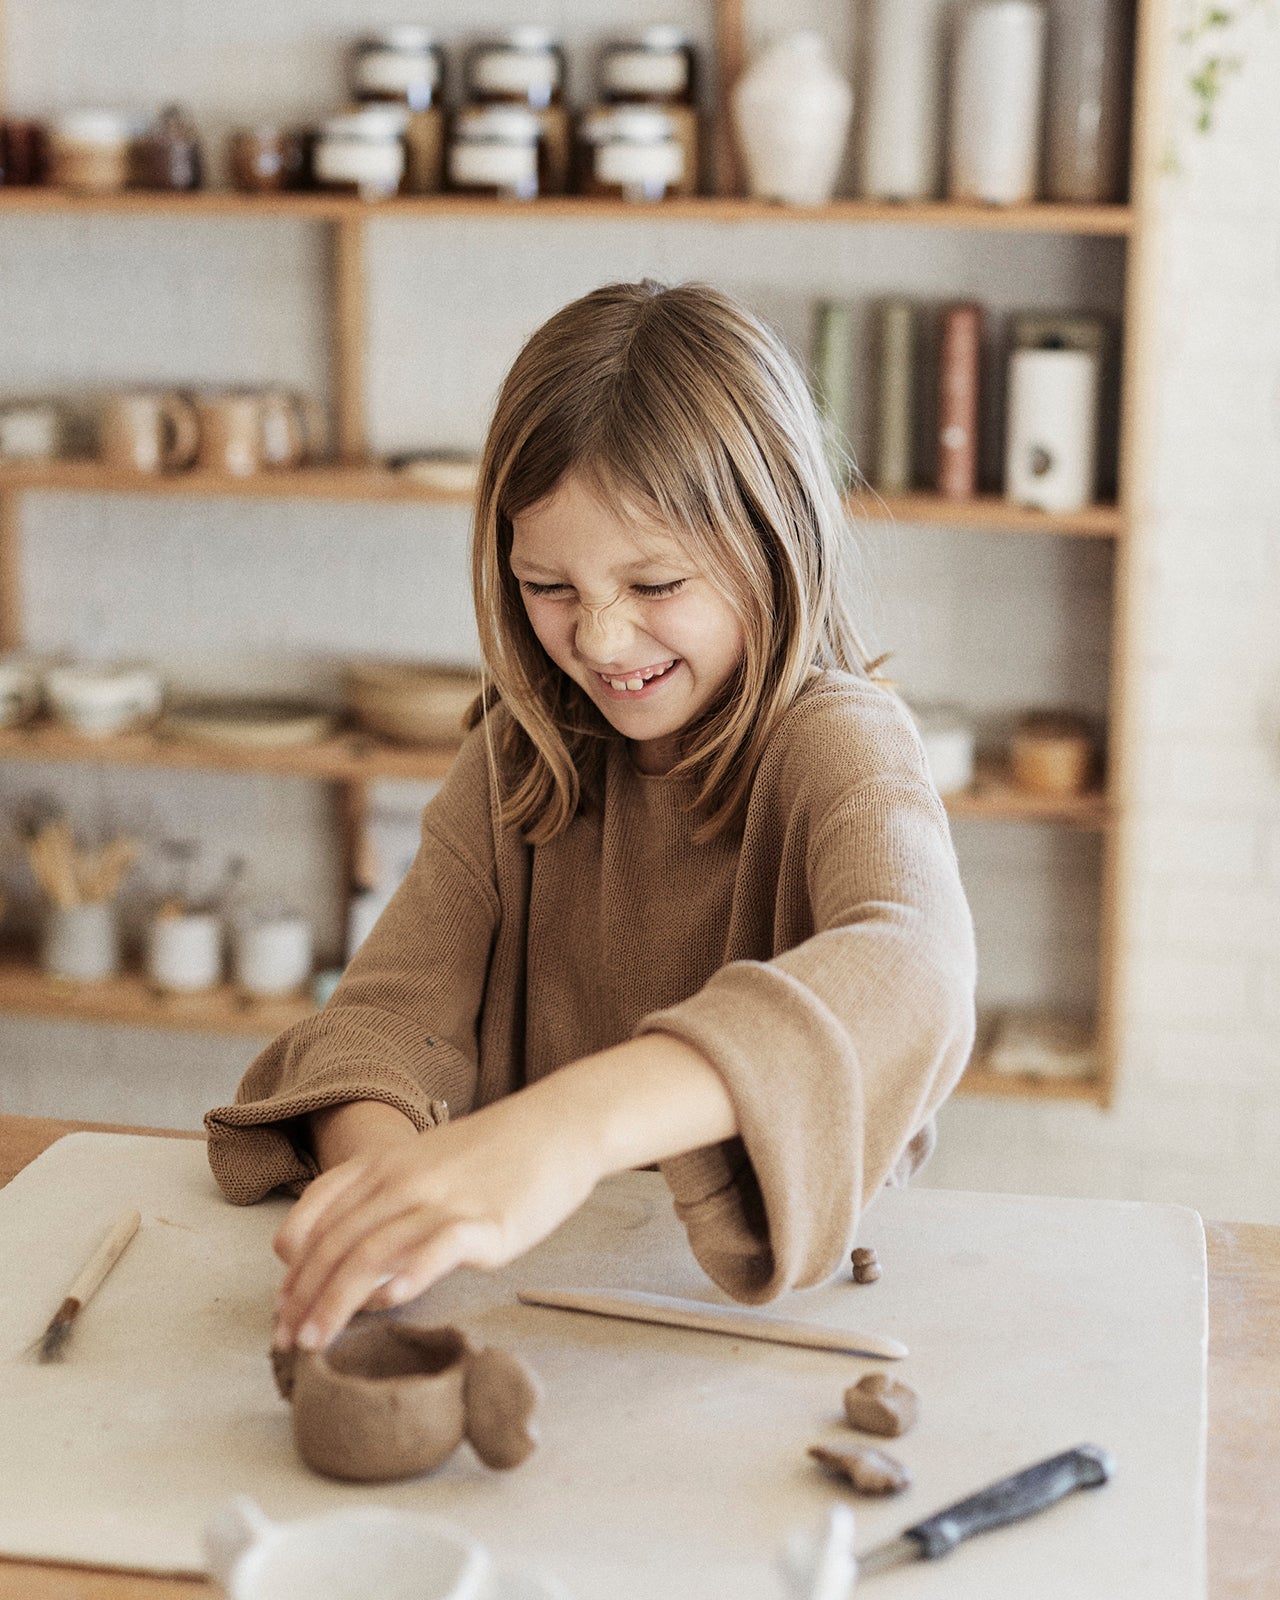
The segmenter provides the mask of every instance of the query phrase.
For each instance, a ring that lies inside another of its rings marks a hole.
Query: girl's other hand
[[[274,1347],[321,1348],[330,1342],[359,1308],[393,1306],[415,1297],[456,1267],[500,1268],[546,1237],[587,1198],[602,1172],[565,1125],[547,1125],[539,1113],[541,1098],[522,1092],[450,1124],[382,1142],[341,1161],[312,1182],[280,1228],[273,1247],[288,1267],[277,1303]]]

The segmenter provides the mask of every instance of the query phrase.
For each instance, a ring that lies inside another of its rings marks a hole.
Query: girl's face
[[[578,477],[569,474],[548,497],[514,517],[510,566],[519,584],[532,627],[551,660],[587,693],[611,725],[632,743],[634,762],[643,773],[662,774],[678,760],[678,734],[708,708],[733,674],[745,649],[742,625],[730,603],[703,573],[669,528],[640,517],[623,518]]]

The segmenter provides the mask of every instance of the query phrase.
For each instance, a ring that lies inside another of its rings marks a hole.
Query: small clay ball
[[[852,1250],[851,1258],[853,1281],[862,1284],[875,1282],[881,1275],[881,1269],[875,1249],[871,1247],[859,1247]]]
[[[541,1389],[534,1374],[516,1356],[489,1346],[472,1357],[467,1366],[464,1389],[467,1437],[482,1461],[493,1469],[511,1469],[523,1462],[537,1446],[537,1433],[531,1422]]]
[[[846,1416],[850,1426],[858,1430],[886,1437],[897,1437],[914,1425],[918,1414],[918,1397],[908,1385],[877,1371],[867,1375],[845,1391],[844,1400]]]
[[[810,1448],[809,1455],[830,1472],[847,1480],[858,1493],[866,1495],[886,1495],[899,1493],[909,1487],[912,1481],[909,1471],[896,1459],[881,1451],[865,1447],[851,1450],[815,1446]]]

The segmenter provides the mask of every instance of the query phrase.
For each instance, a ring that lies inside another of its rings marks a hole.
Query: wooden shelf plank
[[[150,475],[125,471],[91,460],[70,460],[0,467],[0,493],[34,489],[161,496],[332,499],[471,504],[471,491],[438,489],[380,465],[326,464],[239,477],[199,470]],[[1051,514],[1009,504],[994,494],[968,501],[958,501],[923,492],[893,496],[859,493],[849,499],[852,514],[867,521],[939,525],[982,531],[1041,533],[1116,539],[1122,536],[1125,520],[1120,508],[1107,503],[1068,514]]]
[[[1034,794],[1015,788],[1001,769],[981,765],[972,789],[943,797],[946,808],[951,817],[994,820],[1009,820],[1050,824],[1086,831],[1107,832],[1113,825],[1113,811],[1105,792],[1094,790],[1078,795],[1053,797]]]
[[[1110,1103],[1106,1082],[1099,1078],[1042,1078],[993,1072],[984,1068],[979,1057],[966,1071],[957,1087],[957,1094],[1024,1099],[1043,1099],[1087,1102],[1105,1107]]]
[[[341,781],[361,781],[377,778],[436,779],[446,776],[457,748],[397,745],[360,733],[339,733],[311,744],[263,748],[177,739],[152,730],[101,737],[86,736],[52,722],[41,721],[23,727],[0,729],[0,758],[240,773],[261,773]]]
[[[35,213],[169,214],[244,217],[276,217],[334,221],[360,216],[372,218],[488,217],[575,220],[684,220],[735,223],[805,223],[887,224],[989,231],[1124,236],[1133,228],[1133,210],[1127,205],[1074,205],[1042,202],[1003,207],[941,201],[898,203],[846,199],[815,207],[790,207],[746,198],[707,196],[673,199],[650,205],[573,196],[550,197],[531,201],[506,201],[458,195],[409,196],[368,203],[348,196],[306,193],[263,195],[211,190],[185,194],[134,192],[87,197],[56,189],[13,187],[0,191],[0,211]]]
[[[156,993],[141,974],[124,974],[98,983],[80,984],[48,977],[28,959],[8,952],[0,960],[0,1014],[34,1017],[72,1022],[105,1023],[182,1031],[268,1038],[315,1012],[314,1003],[306,996],[276,1000],[248,1001],[229,984],[194,996],[167,996]]]

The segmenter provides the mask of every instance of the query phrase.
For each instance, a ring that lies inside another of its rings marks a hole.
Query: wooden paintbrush
[[[118,1218],[70,1286],[66,1295],[39,1342],[38,1358],[42,1363],[58,1359],[63,1355],[78,1315],[118,1260],[140,1225],[141,1218],[138,1210],[131,1210]]]

